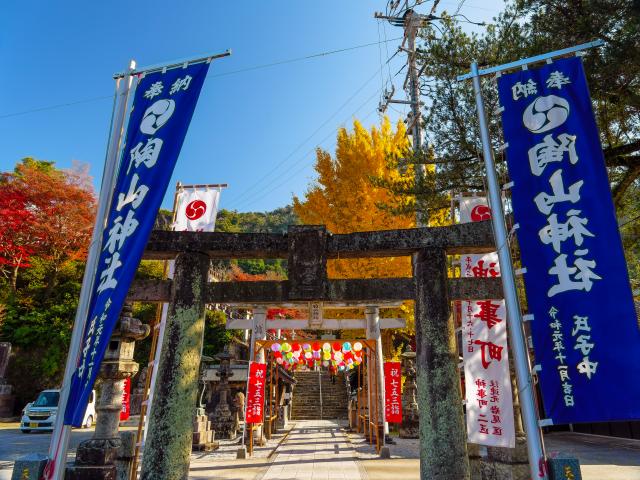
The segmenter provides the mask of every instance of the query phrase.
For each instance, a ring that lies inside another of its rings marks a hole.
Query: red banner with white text
[[[130,398],[131,378],[125,378],[123,391],[122,402],[122,406],[120,414],[120,421],[125,421],[129,419],[130,415]]]
[[[266,377],[266,363],[251,362],[249,368],[248,391],[247,389],[246,423],[263,423],[264,400]]]
[[[389,423],[402,423],[402,404],[401,389],[402,385],[401,370],[401,362],[384,362],[385,394],[385,420]]]

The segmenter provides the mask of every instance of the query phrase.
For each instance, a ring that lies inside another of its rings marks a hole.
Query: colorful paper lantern
[[[323,344],[322,349],[325,352],[330,352],[331,350],[331,346],[328,342]]]
[[[344,342],[342,346],[342,348],[343,352],[347,352],[351,350],[352,347],[350,342]]]
[[[340,351],[342,348],[342,344],[341,346],[340,342],[334,342],[332,346],[332,349],[335,351]]]
[[[312,347],[313,351],[320,351],[321,349],[321,344],[318,342],[313,342]]]
[[[279,352],[281,349],[281,347],[279,343],[275,343],[271,345],[271,350],[274,352]]]
[[[361,342],[355,342],[353,345],[353,349],[355,352],[359,352],[362,350],[363,346]]]

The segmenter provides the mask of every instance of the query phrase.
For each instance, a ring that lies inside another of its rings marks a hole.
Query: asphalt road
[[[30,453],[36,453],[47,454],[51,439],[51,433],[45,432],[32,432],[26,435],[20,431],[18,423],[0,423],[0,480],[10,480],[14,461],[21,456]],[[78,429],[72,430],[69,449],[71,460],[79,443],[91,437],[94,431],[94,427],[87,429]],[[123,429],[129,429],[135,427],[123,427]]]

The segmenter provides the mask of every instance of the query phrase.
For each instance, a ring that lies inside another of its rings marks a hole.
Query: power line
[[[258,65],[228,72],[208,76],[214,78],[231,75],[288,64],[350,51],[399,40],[401,38],[395,38],[382,41],[375,42],[322,52],[300,57]],[[8,118],[60,108],[99,101],[113,98],[113,95],[94,97],[80,100],[44,106],[22,111],[4,114],[0,114],[0,119]]]
[[[368,78],[341,106],[310,135],[302,142],[288,155],[272,168],[267,173],[248,188],[235,199],[235,202],[244,202],[248,196],[248,198],[252,198],[254,189],[266,181],[278,172],[279,169],[298,151],[335,117],[345,107],[373,80],[384,67],[388,63],[393,59],[397,52],[396,52]]]
[[[254,190],[248,189],[250,196],[241,201],[236,204],[236,209],[249,205],[263,198],[279,188],[283,185],[288,182],[309,166],[308,162],[302,163],[301,167],[295,170],[291,171],[292,166],[300,164],[309,157],[309,155],[313,154],[319,146],[323,144],[326,140],[335,135],[335,130],[331,130],[328,134],[319,141],[315,146],[310,149],[289,167],[289,172],[284,178],[284,180],[267,190]],[[379,94],[377,90],[368,98],[339,125],[343,127],[346,122],[355,115],[367,104]],[[366,119],[372,114],[368,114],[365,118]]]
[[[387,40],[369,43],[346,48],[318,53],[306,56],[259,65],[213,75],[209,76],[212,78],[220,77],[230,75],[261,69],[267,68],[280,65],[298,62],[306,60],[354,50],[377,45],[387,42],[395,41],[402,38],[396,38]]]
[[[93,102],[108,99],[112,99],[114,95],[104,96],[96,97],[70,102],[40,107],[28,110],[6,114],[0,115],[0,119],[1,119],[19,116],[31,113],[34,113],[49,110],[81,104]]]
[[[270,188],[270,189],[262,191],[258,191],[251,196],[240,203],[236,204],[235,209],[238,210],[242,207],[250,205],[272,193],[294,178],[306,168],[310,165],[306,162],[295,170],[290,172],[283,180]],[[341,123],[341,127],[351,118],[357,114],[362,108],[377,96],[379,93],[377,90],[369,97]],[[308,157],[308,156],[316,151],[317,146],[315,146],[305,153],[294,165],[300,163]],[[322,144],[329,138],[335,135],[335,131],[332,130],[318,142],[318,146]],[[377,111],[377,107],[361,119],[364,123],[371,115]]]

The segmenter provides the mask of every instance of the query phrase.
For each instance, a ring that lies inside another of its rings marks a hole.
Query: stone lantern
[[[128,478],[128,459],[132,459],[135,435],[129,435],[124,443],[118,432],[125,379],[130,378],[137,373],[139,365],[133,361],[135,341],[144,339],[150,332],[150,327],[132,316],[131,304],[124,304],[120,318],[114,330],[103,360],[98,377],[101,385],[101,393],[96,405],[97,418],[95,431],[92,439],[81,442],[77,450],[75,464],[67,468],[66,480],[90,480]]]
[[[414,361],[416,354],[409,345],[403,354],[401,354],[405,379],[402,400],[402,405],[403,411],[402,418],[402,422],[399,429],[399,436],[402,438],[419,438],[419,413],[416,395],[417,390],[416,381],[416,371]]]
[[[229,383],[229,377],[233,375],[230,366],[230,361],[232,357],[229,353],[226,347],[223,352],[215,356],[220,362],[218,371],[216,374],[220,379],[218,391],[219,391],[219,397],[218,402],[212,414],[212,421],[214,429],[218,438],[223,438],[232,439],[236,437],[238,425],[237,416],[233,415],[230,409],[228,400],[230,392]]]

